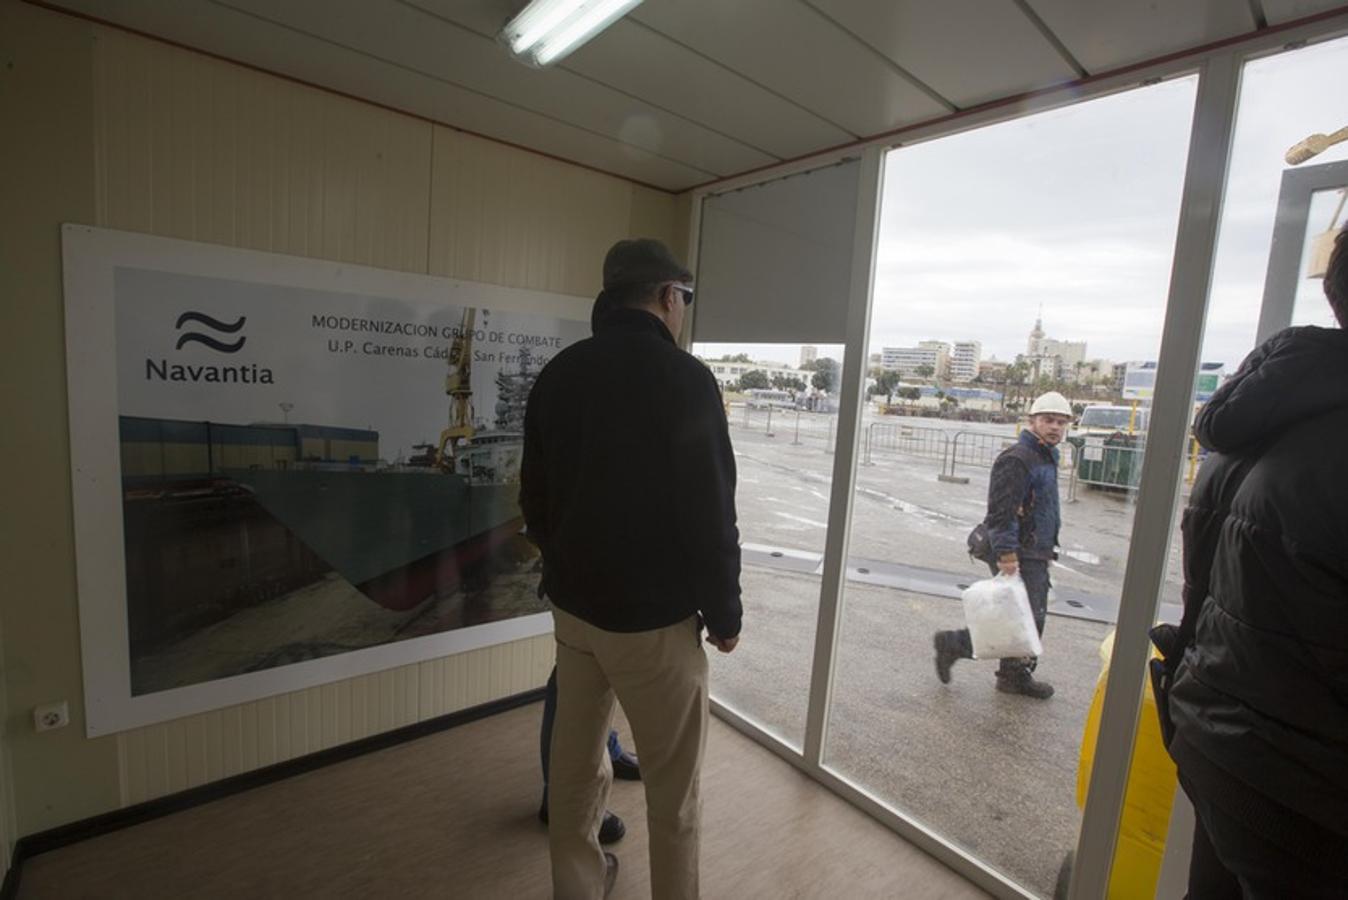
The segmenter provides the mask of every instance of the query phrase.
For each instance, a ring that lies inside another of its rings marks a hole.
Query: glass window
[[[865,420],[824,762],[830,769],[1038,894],[1051,895],[1078,836],[1081,796],[1077,789],[1087,723],[1099,702],[1098,684],[1118,607],[1153,383],[1125,378],[1155,365],[1165,308],[1197,79],[1190,76],[894,151],[887,160],[870,340],[871,400]],[[990,575],[987,564],[971,560],[965,539],[987,512],[991,466],[1001,452],[1024,439],[1031,454],[1050,454],[1022,432],[1034,399],[1051,391],[1062,394],[1074,416],[1109,419],[1105,433],[1069,432],[1046,471],[1062,502],[1058,559],[1022,563],[1037,592],[1049,580],[1041,662],[1036,669],[984,659],[956,661],[948,684],[938,679],[934,641],[940,632],[957,632],[965,623],[962,591]]]
[[[843,353],[841,346],[817,345],[817,358],[808,358],[799,345],[698,343],[691,349],[706,362],[735,360],[736,377],[720,377],[738,472],[737,508],[742,546],[745,637],[733,655],[711,653],[713,697],[798,749],[803,744],[825,540],[827,532],[837,425],[837,403]]]

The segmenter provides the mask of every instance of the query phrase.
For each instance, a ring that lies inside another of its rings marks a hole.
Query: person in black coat
[[[735,463],[719,389],[709,369],[675,343],[693,295],[692,273],[658,240],[640,239],[615,243],[603,262],[603,288],[593,316],[594,336],[564,349],[541,371],[531,391],[526,414],[520,500],[528,534],[543,554],[543,589],[552,603],[557,654],[557,711],[549,754],[549,842],[555,896],[605,896],[616,880],[617,858],[601,849],[598,832],[613,773],[604,744],[617,698],[627,715],[638,752],[646,796],[651,891],[656,900],[697,897],[700,889],[700,778],[708,725],[707,663],[701,634],[723,654],[734,651],[741,633],[740,556],[735,510]]]
[[[1340,232],[1328,269],[1324,289],[1341,328],[1296,327],[1283,330],[1255,350],[1203,408],[1194,426],[1199,442],[1210,451],[1183,517],[1185,626],[1194,636],[1176,670],[1169,698],[1170,750],[1197,816],[1188,897],[1348,897],[1348,470],[1348,330],[1348,239]]]

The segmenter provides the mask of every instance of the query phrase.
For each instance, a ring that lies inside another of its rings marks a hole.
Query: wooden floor
[[[365,898],[462,897],[543,898],[550,895],[546,832],[535,818],[539,797],[537,747],[540,706],[535,704],[29,859],[24,867],[19,895],[24,900],[47,898]],[[744,899],[833,897],[961,898],[986,896],[967,882],[728,726],[714,719],[704,774],[703,897]],[[617,782],[609,805],[628,822],[628,836],[614,848],[622,863],[614,899],[649,897],[644,801],[639,783]]]

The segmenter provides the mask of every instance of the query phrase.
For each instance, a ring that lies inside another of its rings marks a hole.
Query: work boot
[[[611,759],[612,770],[615,778],[621,780],[637,781],[641,780],[639,760],[636,755],[624,750],[620,756]]]
[[[605,810],[598,834],[598,839],[601,844],[611,844],[620,840],[625,836],[626,830],[625,824],[617,815]],[[539,809],[538,818],[542,824],[547,825],[549,820],[548,805],[545,798]]]
[[[1018,669],[1007,672],[998,671],[996,685],[997,691],[1013,694],[1019,694],[1038,699],[1047,699],[1054,695],[1054,688],[1046,682],[1035,679],[1030,669]]]
[[[935,668],[939,679],[944,685],[951,682],[951,669],[955,661],[963,657],[957,646],[957,636],[954,632],[946,631],[937,631],[934,636],[933,641],[935,652]]]

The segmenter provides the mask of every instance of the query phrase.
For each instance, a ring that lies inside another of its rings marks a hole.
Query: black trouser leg
[[[1038,634],[1042,636],[1046,622],[1048,595],[1051,585],[1049,573],[1049,561],[1040,559],[1022,559],[1019,564],[1019,571],[1026,588],[1032,615]],[[1037,658],[1028,657],[1024,658],[1006,658],[1001,660],[997,673],[999,677],[1014,677],[1023,672],[1033,672],[1037,666]],[[998,571],[996,564],[989,564],[994,576]]]
[[[1225,868],[1213,847],[1202,818],[1196,815],[1189,871],[1187,900],[1241,900],[1241,890],[1235,876]]]
[[[1195,789],[1181,772],[1180,781],[1193,803],[1196,821],[1189,879],[1188,900],[1281,900],[1294,897],[1300,900],[1342,900],[1348,881],[1348,840],[1287,809],[1278,816],[1276,826],[1266,820],[1251,820],[1249,816],[1232,814]],[[1222,796],[1223,803],[1241,806],[1239,792]]]

